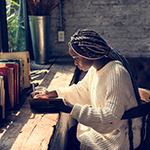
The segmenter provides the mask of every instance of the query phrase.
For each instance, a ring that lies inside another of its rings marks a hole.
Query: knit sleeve
[[[103,84],[103,93],[105,93],[104,100],[102,99],[100,100],[104,101],[104,107],[97,105],[97,107],[91,107],[87,105],[82,106],[78,104],[75,104],[71,113],[71,116],[76,119],[82,124],[88,126],[92,128],[98,132],[105,134],[110,132],[119,127],[123,124],[124,121],[120,120],[125,110],[136,105],[136,102],[134,93],[130,77],[128,73],[124,68],[117,67],[114,69],[110,69],[112,70],[103,76],[103,81],[105,81],[105,84]]]
[[[74,84],[68,87],[64,88],[65,87],[61,88],[60,88],[56,90],[59,97],[64,97],[64,99],[65,99],[74,105],[76,103],[83,105],[87,104],[90,105],[91,105],[90,101],[89,92],[89,83],[91,80],[93,69],[94,68],[91,68],[82,80],[77,83],[79,84]]]

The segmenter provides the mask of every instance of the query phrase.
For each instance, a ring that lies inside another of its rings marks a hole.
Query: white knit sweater
[[[73,118],[77,119],[79,123],[77,133],[78,131],[78,138],[81,143],[80,149],[83,150],[129,150],[128,129],[128,125],[127,120],[120,120],[124,112],[132,107],[137,106],[137,104],[130,77],[127,71],[123,66],[121,62],[117,61],[111,61],[101,69],[98,71],[93,67],[91,67],[85,77],[80,81],[79,81],[77,85],[73,85],[69,87],[57,89],[58,96],[62,97],[74,105],[74,106],[70,114]],[[134,148],[138,147],[140,142],[141,117],[137,119],[133,119],[132,125],[133,133],[134,139],[133,137]],[[82,126],[79,125],[82,124],[90,128],[88,129],[90,130],[82,132]]]

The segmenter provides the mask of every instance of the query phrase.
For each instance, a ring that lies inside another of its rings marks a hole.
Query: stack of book
[[[30,76],[30,61],[29,52],[25,51],[26,52],[12,52],[0,53],[0,120],[1,120],[5,118],[5,112],[8,110],[10,110],[19,104],[19,98],[21,94],[24,89],[30,87],[30,81],[31,83]]]

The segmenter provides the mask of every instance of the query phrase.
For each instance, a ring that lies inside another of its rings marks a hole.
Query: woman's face
[[[93,65],[93,61],[91,60],[86,59],[76,54],[72,49],[70,45],[69,46],[69,53],[74,60],[74,64],[77,66],[78,66],[79,69],[84,71],[88,71],[91,66]]]

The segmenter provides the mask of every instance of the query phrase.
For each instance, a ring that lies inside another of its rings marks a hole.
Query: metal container
[[[30,15],[29,18],[29,22],[31,34],[32,44],[33,48],[34,58],[36,64],[45,64],[49,62],[49,36],[50,20],[50,16],[34,16]]]

